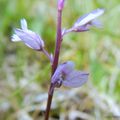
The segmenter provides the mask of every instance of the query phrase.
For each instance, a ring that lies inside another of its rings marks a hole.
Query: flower
[[[11,40],[14,42],[16,42],[21,41],[25,43],[25,45],[26,45],[31,48],[35,50],[41,51],[44,46],[44,42],[38,34],[28,29],[26,20],[25,19],[21,19],[21,29],[15,29],[14,31],[15,33],[13,35]]]
[[[54,84],[55,84],[56,87],[60,87],[63,83],[63,85],[69,87],[74,87],[72,88],[76,87],[79,87],[85,83],[86,83],[87,79],[88,81],[88,75],[90,75],[86,72],[80,71],[75,70],[74,67],[75,66],[73,62],[72,61],[68,61],[64,63],[59,65],[54,74],[52,77],[52,81],[50,81]]]
[[[103,9],[97,8],[99,9],[94,10],[91,12],[85,15],[84,15],[77,20],[74,25],[74,27],[78,27],[88,24],[90,22],[91,22],[98,17],[104,13],[104,9]]]
[[[101,27],[101,23],[97,20],[95,19],[100,16],[104,13],[104,9],[97,8],[99,9],[93,10],[93,11],[89,13],[84,15],[78,19],[72,27],[73,28],[71,28],[67,30],[64,29],[63,32],[62,36],[63,35],[67,34],[65,33],[74,32],[81,32],[88,31],[89,30],[91,26],[100,27]]]

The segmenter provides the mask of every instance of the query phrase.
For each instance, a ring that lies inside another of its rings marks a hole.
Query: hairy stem
[[[61,26],[62,14],[62,10],[58,10],[57,26],[57,30],[56,41],[55,47],[54,58],[52,66],[52,75],[53,75],[58,65],[59,57],[60,50],[62,37],[61,36]],[[51,106],[53,96],[54,90],[54,84],[51,83],[49,90],[48,97],[47,106],[45,116],[45,120],[48,120],[49,118],[49,114]]]

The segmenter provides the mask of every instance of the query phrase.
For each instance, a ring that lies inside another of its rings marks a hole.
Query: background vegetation
[[[120,34],[120,7],[119,0],[111,0],[107,1],[103,0],[66,0],[66,3],[63,15],[63,21],[62,26],[68,28],[73,25],[73,24],[78,17],[84,14],[89,12],[94,9],[99,8],[105,8],[105,14],[100,18],[103,23],[103,29],[97,29],[93,28],[91,31],[83,33],[73,33],[65,36],[62,47],[61,52],[60,63],[69,60],[73,60],[76,64],[77,69],[85,70],[89,71],[90,75],[89,81],[85,85],[80,88],[75,89],[71,89],[62,87],[56,90],[52,105],[51,120],[80,120],[84,119],[93,120],[111,120],[115,118],[115,117],[120,118],[120,50],[120,40],[119,42]],[[26,18],[29,24],[29,28],[40,34],[45,41],[46,47],[52,54],[53,52],[56,33],[56,0],[0,0],[0,120],[36,120],[38,119],[42,120],[44,115],[46,104],[47,96],[47,92],[49,84],[50,72],[50,66],[47,59],[42,53],[36,52],[31,49],[27,47],[22,43],[13,43],[9,40],[13,32],[13,28],[19,27],[19,22],[21,18]]]

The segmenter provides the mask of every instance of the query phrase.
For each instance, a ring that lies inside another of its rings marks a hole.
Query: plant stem
[[[52,75],[53,75],[58,65],[59,57],[60,50],[62,38],[61,35],[61,26],[62,14],[62,10],[58,10],[57,26],[57,31],[56,42],[55,47],[54,58],[52,66]],[[54,84],[51,83],[50,86],[48,94],[48,98],[46,111],[45,116],[45,120],[48,120],[49,118],[49,114],[51,106],[53,96],[54,92]]]
[[[51,63],[51,65],[53,61],[51,57],[47,51],[43,48],[42,50],[43,52],[47,57],[50,61]]]
[[[61,33],[61,21],[62,17],[61,19],[62,13],[62,12],[58,10],[58,20],[57,31],[56,44],[55,50],[53,63],[52,68],[52,73],[53,75],[58,65],[59,57],[60,49],[62,40],[61,42],[62,38]]]

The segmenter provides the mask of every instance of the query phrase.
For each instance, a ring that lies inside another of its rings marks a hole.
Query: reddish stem
[[[56,45],[55,51],[54,55],[55,53],[52,67],[52,75],[54,73],[57,67],[59,59],[59,56],[61,44],[61,38],[62,40],[61,35],[61,18],[62,12],[58,10],[58,19],[57,32]]]
[[[62,37],[61,36],[61,26],[62,14],[62,10],[58,10],[57,26],[57,31],[56,42],[55,49],[54,58],[52,66],[52,75],[53,75],[58,65],[59,57],[60,50]],[[51,105],[54,92],[54,84],[51,83],[50,86],[48,94],[48,98],[46,110],[45,116],[45,120],[48,120],[49,118],[49,116]]]

